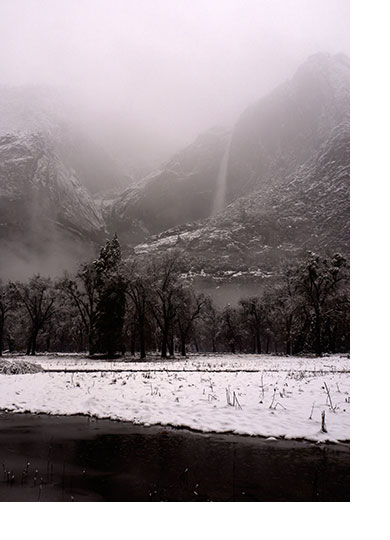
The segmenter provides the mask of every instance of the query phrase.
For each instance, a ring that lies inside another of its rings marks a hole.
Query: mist
[[[58,88],[78,105],[84,125],[104,143],[111,154],[120,161],[154,165],[191,141],[201,132],[214,125],[231,125],[249,104],[259,99],[290,76],[308,56],[320,51],[349,54],[349,2],[344,0],[228,0],[211,1],[145,0],[2,0],[0,7],[0,84],[4,86],[49,86]]]

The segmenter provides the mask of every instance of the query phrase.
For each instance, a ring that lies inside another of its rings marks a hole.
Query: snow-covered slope
[[[96,206],[88,189],[96,189],[100,181],[94,174],[94,169],[100,165],[90,153],[92,147],[70,123],[66,123],[66,108],[61,101],[61,94],[57,94],[52,90],[17,88],[0,88],[0,247],[1,251],[0,270],[3,277],[25,277],[33,272],[60,273],[65,269],[72,269],[84,259],[95,252],[95,245],[104,241],[105,225],[100,211]]]
[[[211,214],[217,186],[217,179],[220,162],[229,139],[229,131],[224,128],[216,127],[202,134],[189,146],[176,154],[158,170],[128,188],[106,210],[106,219],[109,228],[118,232],[123,240],[133,244],[152,234],[156,233],[182,223],[189,223],[198,219],[207,217]]]
[[[232,271],[257,272],[259,268],[264,272],[273,272],[280,261],[303,256],[306,250],[348,253],[349,245],[349,126],[346,121],[332,130],[327,141],[322,144],[314,155],[280,183],[268,183],[231,203],[226,209],[215,217],[199,222],[170,229],[135,247],[136,253],[162,252],[168,247],[182,248],[191,256],[194,270],[216,274],[219,270]]]
[[[295,169],[312,157],[329,137],[333,129],[349,118],[349,59],[343,55],[318,54],[309,58],[297,71],[293,78],[278,87],[270,94],[246,110],[237,123],[233,132],[227,180],[229,203],[238,195],[245,195],[253,188],[270,182],[274,183],[287,180]]]
[[[0,135],[0,247],[2,255],[0,262],[0,272],[7,277],[24,277],[32,272],[59,273],[66,268],[72,268],[94,251],[93,244],[101,242],[104,237],[105,226],[101,215],[85,188],[81,185],[75,171],[62,160],[54,145],[53,140],[45,133],[23,134]]]
[[[118,232],[121,244],[143,254],[179,245],[193,257],[195,269],[213,273],[220,271],[271,272],[281,260],[302,255],[306,249],[324,252],[341,251],[347,254],[349,247],[349,59],[342,55],[317,54],[308,59],[297,71],[293,78],[247,109],[232,129],[214,128],[204,133],[157,170],[120,192],[104,156],[87,144],[67,125],[60,99],[37,91],[21,97],[15,90],[0,91],[0,241],[23,255],[29,250],[58,245],[58,231],[75,247],[75,237],[79,243],[74,259],[83,254],[85,242],[103,240],[105,227],[109,233]],[[110,190],[105,193],[97,193],[102,183]],[[57,248],[55,258],[64,250]]]
[[[130,189],[110,207],[127,233],[123,239],[135,247],[137,253],[163,250],[173,246],[181,247],[193,255],[195,266],[212,272],[218,269],[233,270],[261,269],[268,270],[284,257],[299,256],[306,250],[348,252],[349,244],[349,59],[342,55],[317,54],[311,57],[298,69],[294,77],[245,111],[230,134],[225,130],[219,143],[213,146],[209,139],[198,142],[176,156],[161,172]],[[139,234],[129,225],[131,220],[136,220]],[[224,179],[220,174],[224,160],[226,170]],[[218,206],[223,209],[215,216],[213,210]],[[153,237],[146,238],[148,233],[156,233]],[[225,182],[218,194],[218,185]]]
[[[52,145],[66,166],[74,169],[81,184],[92,194],[102,190],[118,188],[122,179],[115,164],[103,145],[98,144],[91,134],[91,128],[88,124],[87,112],[83,112],[81,105],[60,89],[49,87],[0,87],[0,135],[19,134],[43,134],[48,142]]]
[[[51,140],[44,133],[34,134],[13,134],[0,137],[0,199],[2,220],[12,227],[21,228],[27,225],[34,228],[38,225],[37,220],[55,223],[60,226],[95,239],[104,227],[102,218],[86,189],[80,183],[75,172],[65,164],[58,154]]]

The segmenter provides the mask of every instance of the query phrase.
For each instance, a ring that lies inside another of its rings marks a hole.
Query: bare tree
[[[140,349],[140,359],[146,358],[145,329],[148,305],[148,301],[150,294],[150,280],[147,274],[139,263],[134,262],[129,264],[125,267],[127,282],[127,287],[126,292],[134,307],[138,330]]]
[[[77,274],[76,279],[65,276],[60,283],[60,287],[73,303],[76,307],[79,313],[88,338],[88,346],[90,355],[94,353],[95,342],[94,329],[95,331],[96,310],[98,295],[98,289],[99,279],[97,270],[93,263],[89,263],[82,266]]]
[[[161,332],[161,356],[166,359],[169,346],[170,355],[174,355],[173,344],[173,333],[177,310],[182,297],[181,293],[182,285],[180,278],[183,262],[177,250],[172,250],[164,255],[161,259],[153,261],[150,271],[152,281],[151,292],[148,302],[151,312]]]
[[[217,339],[218,333],[220,329],[220,312],[216,307],[211,297],[206,297],[201,313],[200,322],[198,325],[199,330],[203,336],[205,343],[205,347],[208,352],[211,348],[211,352],[216,353],[217,351]]]
[[[293,353],[295,341],[298,331],[300,321],[305,313],[302,297],[298,289],[298,283],[296,275],[296,268],[288,267],[284,273],[282,282],[274,287],[270,292],[266,292],[263,299],[263,303],[267,312],[267,317],[273,330],[275,339],[282,341],[286,354],[290,355]]]
[[[39,333],[50,319],[53,313],[53,308],[55,296],[52,282],[50,278],[43,278],[38,275],[32,278],[25,284],[18,282],[11,284],[14,297],[18,300],[25,310],[30,320],[30,327],[26,355],[35,355],[37,340]]]
[[[238,311],[229,304],[228,303],[222,312],[221,317],[221,327],[220,334],[229,348],[231,353],[234,354],[237,352],[237,348],[241,346],[241,330]]]
[[[324,323],[331,314],[334,309],[334,303],[330,302],[331,298],[337,293],[341,284],[347,280],[347,260],[338,253],[331,258],[321,257],[312,253],[306,261],[298,268],[297,273],[298,287],[303,296],[306,303],[312,311],[315,337],[315,351],[318,356],[321,356],[323,352],[323,343]]]
[[[181,289],[179,303],[177,309],[176,316],[177,326],[179,334],[181,356],[186,356],[186,344],[189,336],[194,326],[194,322],[200,317],[202,309],[206,301],[205,295],[195,293],[191,286],[187,285]]]
[[[252,296],[250,297],[241,299],[239,303],[242,315],[247,324],[246,325],[253,337],[254,341],[254,352],[261,354],[262,351],[261,346],[261,334],[264,322],[264,311],[261,299],[257,296]]]
[[[10,292],[10,288],[8,284],[4,285],[0,279],[0,356],[2,356],[4,345],[4,335],[6,319],[8,314],[11,309],[11,305],[12,300]]]

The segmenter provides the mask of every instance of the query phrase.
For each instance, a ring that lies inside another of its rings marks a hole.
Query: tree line
[[[186,356],[187,352],[270,353],[298,354],[303,353],[347,352],[349,348],[349,270],[347,261],[343,256],[323,257],[310,253],[303,262],[282,269],[276,284],[266,287],[262,294],[242,298],[236,306],[228,305],[221,309],[217,307],[211,298],[195,290],[189,276],[190,266],[185,254],[176,249],[167,251],[162,257],[149,256],[145,259],[123,260],[119,241],[115,235],[101,250],[98,258],[81,266],[75,275],[64,274],[62,278],[55,280],[37,275],[25,282],[0,282],[0,352],[25,352],[29,355],[35,355],[37,351],[56,352],[84,352],[109,358],[128,352],[143,359],[149,354],[159,353],[163,359],[177,355]]]

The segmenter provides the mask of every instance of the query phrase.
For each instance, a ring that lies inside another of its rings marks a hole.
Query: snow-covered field
[[[195,356],[187,360],[140,362],[127,361],[117,362],[92,361],[77,355],[46,355],[33,359],[47,371],[40,373],[17,375],[0,375],[0,409],[16,412],[30,412],[68,415],[73,414],[84,414],[139,423],[178,426],[204,431],[223,432],[270,437],[301,438],[316,441],[349,441],[350,390],[349,385],[349,358],[338,356],[319,358],[299,358],[262,355],[235,355]],[[327,434],[321,431],[321,411],[325,411]],[[27,360],[27,357],[12,357],[12,361]]]

